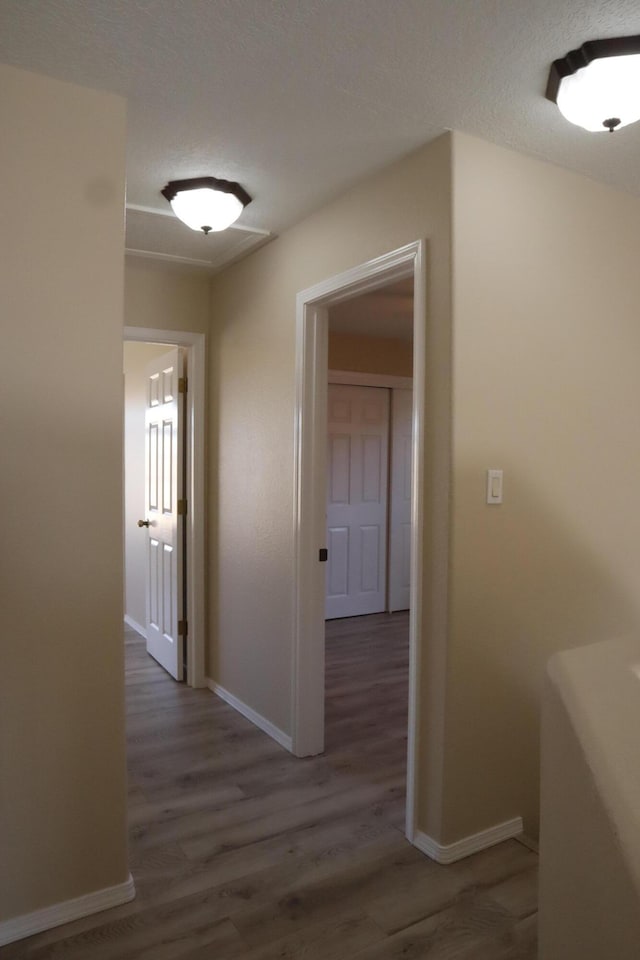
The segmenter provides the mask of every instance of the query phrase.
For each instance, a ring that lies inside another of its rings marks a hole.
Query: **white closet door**
[[[410,609],[410,571],[411,515],[412,451],[412,391],[405,389],[392,389],[392,407],[391,422],[392,448],[391,465],[389,575],[389,599],[388,608],[389,612]]]
[[[347,617],[385,611],[386,605],[386,581],[389,397],[387,389],[330,384],[328,392],[327,509],[327,539],[328,555],[326,589],[326,619]]]

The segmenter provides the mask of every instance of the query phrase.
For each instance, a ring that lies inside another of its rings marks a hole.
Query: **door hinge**
[[[188,380],[185,376],[178,379],[178,392],[181,394],[186,394],[188,390]]]
[[[187,513],[187,499],[179,499],[177,503],[177,514],[180,516],[185,516]]]
[[[178,620],[178,636],[183,637],[187,635],[188,631],[188,620]]]

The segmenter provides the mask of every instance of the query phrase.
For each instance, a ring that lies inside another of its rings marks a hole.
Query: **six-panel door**
[[[327,544],[328,550],[326,608],[326,619],[345,617],[384,611],[386,603],[387,495],[389,411],[389,391],[385,389],[330,384],[328,394],[327,505]]]
[[[184,639],[179,626],[183,616],[183,551],[182,536],[183,516],[179,516],[178,505],[183,496],[182,489],[183,478],[182,395],[178,387],[183,373],[183,357],[179,348],[175,348],[153,361],[147,369],[146,442],[146,519],[149,523],[147,531],[147,651],[177,680],[183,680],[183,651]]]

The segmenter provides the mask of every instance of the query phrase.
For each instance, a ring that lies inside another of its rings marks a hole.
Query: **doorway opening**
[[[327,588],[326,619],[402,610],[410,608],[410,555],[413,352],[413,275],[329,307],[327,443]]]
[[[381,808],[394,823],[404,815],[406,796],[406,759],[409,647],[413,333],[413,275],[329,307],[327,439],[327,539],[325,633],[325,755],[371,785],[384,782],[391,794]]]
[[[424,472],[424,441],[426,277],[424,241],[418,241],[299,293],[297,303],[297,387],[295,433],[296,493],[295,516],[296,547],[294,580],[295,598],[292,740],[296,756],[312,756],[324,750],[324,712],[326,565],[326,516],[327,426],[329,317],[331,309],[349,300],[402,281],[412,281],[413,393],[412,403],[409,567],[412,590],[409,617],[409,661],[406,802],[405,831],[412,842],[415,834],[417,717],[416,710],[419,661],[418,625],[422,622],[422,582],[421,569],[423,526],[421,489]]]
[[[183,347],[188,374],[187,388],[184,398],[184,435],[185,447],[184,470],[184,507],[184,541],[179,545],[183,552],[185,569],[184,588],[187,615],[184,619],[185,640],[186,668],[184,675],[187,685],[194,687],[205,687],[205,578],[204,565],[205,547],[204,514],[204,486],[205,468],[204,451],[205,383],[205,334],[132,327],[124,327],[124,342],[149,346],[149,355],[159,354],[173,346]],[[146,634],[146,613],[143,621],[139,616],[131,616],[125,605],[125,622],[139,633]],[[132,543],[137,534],[145,535],[146,531],[137,529],[137,519],[129,509],[125,534]],[[127,488],[127,457],[125,456],[125,491]],[[128,528],[136,524],[133,531]]]

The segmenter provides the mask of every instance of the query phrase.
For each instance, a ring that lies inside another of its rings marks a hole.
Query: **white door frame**
[[[294,506],[294,635],[292,662],[292,751],[300,757],[318,754],[324,749],[324,632],[325,566],[319,561],[318,550],[326,545],[326,455],[328,358],[328,307],[408,276],[414,275],[412,497],[410,648],[407,776],[406,835],[412,841],[415,833],[417,746],[417,687],[420,674],[420,630],[423,600],[423,556],[425,443],[424,429],[426,350],[426,240],[417,241],[324,281],[298,293],[296,308],[296,393],[294,431],[295,481]]]
[[[205,397],[206,343],[205,334],[181,331],[125,326],[123,337],[125,341],[150,342],[180,346],[188,349],[188,391],[186,396],[187,412],[187,471],[186,494],[188,505],[186,524],[188,630],[187,635],[187,685],[194,687],[205,687],[205,524]]]

